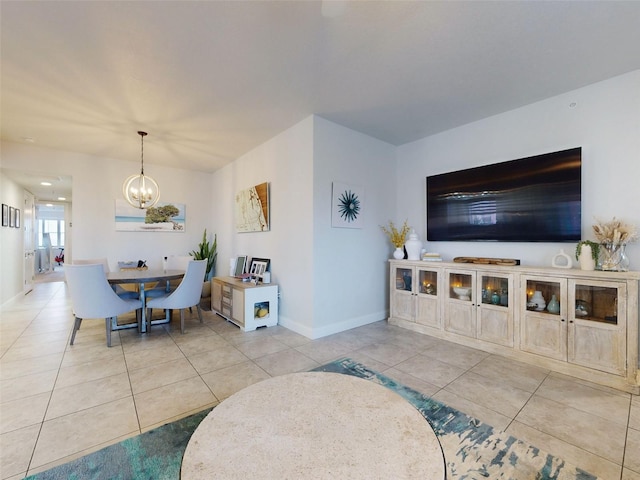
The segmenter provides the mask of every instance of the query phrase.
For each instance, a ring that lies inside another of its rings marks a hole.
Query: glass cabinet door
[[[407,268],[395,267],[395,287],[397,291],[402,291],[412,292],[413,274],[413,270],[411,267]]]
[[[424,270],[420,269],[419,272],[419,293],[422,294],[434,296],[437,296],[438,290],[438,275],[437,271]]]
[[[508,274],[488,272],[478,272],[477,311],[477,338],[494,343],[511,347],[514,343],[514,318],[512,305],[513,286],[514,278],[512,274]]]
[[[567,361],[567,283],[565,279],[558,279],[539,276],[522,276],[521,281],[521,287],[520,291],[521,299],[520,348],[525,351],[564,361]]]
[[[626,329],[627,315],[624,306],[627,302],[626,284],[614,282],[590,280],[591,281],[569,280],[568,362],[603,371],[620,375],[626,374]]]
[[[473,283],[474,276],[473,274],[456,272],[449,272],[449,287],[448,298],[471,302],[472,299],[474,282]]]
[[[437,329],[439,330],[441,326],[440,303],[438,295],[439,289],[439,279],[440,275],[438,270],[421,267],[417,267],[417,272],[416,319],[416,323]]]
[[[508,307],[510,293],[509,278],[502,276],[493,276],[483,274],[481,278],[481,290],[480,294],[481,300],[481,304]]]

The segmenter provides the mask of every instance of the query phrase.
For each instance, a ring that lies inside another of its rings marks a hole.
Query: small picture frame
[[[245,272],[246,263],[247,259],[247,256],[238,256],[236,260],[236,263],[234,272],[234,276],[237,277],[242,277]]]
[[[267,270],[267,262],[261,261],[252,261],[251,266],[250,272],[249,272],[252,277],[255,277],[262,278]]]
[[[20,209],[15,209],[15,217],[14,224],[15,228],[20,228],[21,224],[20,219],[21,221],[20,213]]]
[[[270,259],[264,258],[252,257],[251,262],[249,266],[249,272],[252,272],[254,263],[257,262],[261,262],[266,264],[265,270],[263,271],[270,271]]]
[[[9,227],[14,227],[15,217],[15,211],[14,207],[9,206]]]
[[[7,204],[2,204],[2,226],[4,227],[9,225],[9,208]]]

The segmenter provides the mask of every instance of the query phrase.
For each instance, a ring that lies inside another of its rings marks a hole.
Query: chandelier
[[[133,175],[127,178],[123,185],[123,193],[125,198],[129,204],[136,208],[145,209],[152,207],[158,202],[160,194],[158,185],[154,179],[144,175],[144,138],[148,132],[139,131],[137,132],[141,137],[141,171],[139,175]]]

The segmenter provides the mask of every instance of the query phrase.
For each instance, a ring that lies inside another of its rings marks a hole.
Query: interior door
[[[24,192],[24,202],[21,217],[21,226],[23,230],[24,242],[24,279],[23,292],[25,295],[32,290],[35,278],[35,201],[35,196],[26,190]]]

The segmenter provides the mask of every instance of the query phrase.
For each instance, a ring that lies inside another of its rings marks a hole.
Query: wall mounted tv
[[[516,242],[578,242],[581,238],[581,147],[458,171],[426,177],[427,241],[493,241]]]

